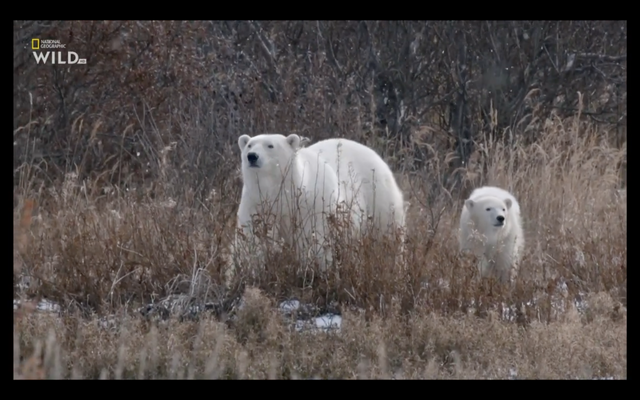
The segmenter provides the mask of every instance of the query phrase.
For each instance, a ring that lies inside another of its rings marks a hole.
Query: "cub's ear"
[[[508,197],[505,201],[505,206],[506,204],[508,210],[509,209],[512,207],[512,200],[509,198]]]
[[[298,134],[290,134],[286,139],[287,143],[295,150],[296,150],[300,147],[301,139]]]
[[[473,208],[474,204],[475,204],[473,200],[469,199],[468,198],[465,202],[465,206],[469,209]]]
[[[251,138],[249,135],[243,134],[245,135],[240,136],[238,140],[238,144],[241,151],[242,151],[247,144],[248,142]]]

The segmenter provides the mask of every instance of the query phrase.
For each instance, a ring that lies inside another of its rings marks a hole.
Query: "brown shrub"
[[[14,377],[19,378],[454,378],[586,378],[608,376],[626,379],[627,307],[626,102],[626,22],[460,24],[406,22],[106,22],[15,22],[16,44],[29,37],[59,38],[89,60],[86,68],[35,67],[19,52],[14,65],[14,238],[14,297],[23,302],[14,312]],[[296,263],[290,249],[273,249],[262,266],[249,265],[225,282],[241,187],[236,141],[239,133],[298,132],[314,141],[331,136],[348,137],[372,146],[392,165],[409,206],[405,266],[397,265],[389,255],[394,244],[351,240],[336,220],[334,242],[339,267],[323,271]],[[515,286],[509,288],[478,280],[474,258],[458,257],[456,232],[462,201],[475,186],[498,185],[514,193],[523,211],[526,249]],[[340,333],[299,332],[275,310],[277,302],[298,298],[309,316],[330,311],[344,317]],[[524,81],[499,76],[485,80],[495,60],[512,60]],[[508,45],[489,51],[501,31],[507,44],[531,35],[521,59]],[[459,52],[466,40],[474,51],[494,55],[472,65],[472,55]],[[554,71],[554,65],[568,65],[570,55],[561,49],[575,44],[574,71]],[[62,309],[55,315],[36,309],[41,298],[55,302]],[[485,81],[500,86],[502,95],[473,85]],[[544,53],[527,52],[532,42],[543,45]],[[574,32],[595,32],[591,41]],[[409,61],[402,63],[397,48],[406,52]]]

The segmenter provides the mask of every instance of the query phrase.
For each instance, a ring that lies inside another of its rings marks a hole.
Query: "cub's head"
[[[294,155],[300,146],[301,140],[298,135],[292,134],[286,137],[280,134],[264,134],[258,135],[253,138],[246,134],[239,137],[238,144],[241,151],[242,163],[243,171],[252,170],[256,172],[268,172],[276,168],[284,168]]]
[[[465,205],[469,211],[475,223],[486,229],[490,229],[492,227],[495,229],[500,229],[508,223],[509,216],[509,212],[512,206],[512,202],[510,198],[502,199],[495,197],[485,197],[476,200],[468,199],[465,201]]]

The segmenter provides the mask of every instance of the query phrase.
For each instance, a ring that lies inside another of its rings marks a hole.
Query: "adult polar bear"
[[[474,190],[464,204],[460,220],[459,239],[460,248],[462,252],[470,251],[481,259],[479,266],[480,273],[482,277],[494,276],[504,283],[511,280],[520,260],[524,246],[524,241],[519,204],[512,194],[498,187],[485,186]]]
[[[404,227],[405,201],[389,167],[374,150],[348,139],[328,139],[307,147],[301,147],[301,138],[294,133],[286,137],[280,134],[262,134],[254,137],[243,135],[237,140],[242,154],[242,167],[243,187],[237,222],[246,237],[253,236],[253,216],[267,211],[276,219],[272,221],[279,237],[292,245],[297,242],[299,254],[304,255],[310,250],[318,255],[319,265],[324,268],[333,261],[331,251],[323,245],[327,231],[327,216],[336,212],[338,204],[343,202],[349,207],[355,233],[360,233],[372,216],[378,230],[393,227]],[[292,231],[291,216],[302,223],[300,234],[294,235]],[[314,247],[313,237],[318,238],[319,248]]]

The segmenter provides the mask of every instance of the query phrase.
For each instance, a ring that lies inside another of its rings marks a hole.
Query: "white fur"
[[[517,271],[518,264],[521,259],[524,246],[524,241],[519,204],[512,194],[500,188],[486,186],[474,190],[464,204],[460,220],[459,239],[460,249],[463,253],[469,251],[481,258],[479,270],[482,277],[494,276],[502,282],[507,282],[512,279]],[[503,226],[495,226],[499,221],[499,217],[504,217]]]
[[[262,200],[269,200],[278,238],[292,244],[296,242],[299,253],[303,256],[309,252],[316,254],[322,268],[333,261],[331,251],[323,245],[327,226],[326,216],[335,213],[338,204],[344,202],[348,205],[352,204],[351,217],[355,230],[364,227],[365,215],[375,215],[383,228],[393,222],[404,227],[404,212],[406,204],[391,172],[386,163],[372,150],[367,147],[346,139],[330,139],[302,148],[299,135],[262,134],[252,138],[247,135],[239,136],[238,143],[242,153],[242,165],[243,187],[237,222],[246,237],[252,236],[252,217],[264,210]],[[304,224],[296,236],[292,234],[290,219],[293,215]],[[253,168],[248,158],[250,153],[255,153],[258,157]],[[314,246],[314,235],[319,246]]]
[[[332,166],[340,183],[340,198],[346,202],[351,208],[354,222],[358,223],[360,229],[367,229],[366,223],[373,223],[375,228],[373,232],[386,233],[391,229],[405,226],[405,212],[410,203],[404,201],[402,192],[399,188],[391,170],[384,160],[373,150],[366,146],[347,139],[327,139],[308,147],[309,151],[322,157]]]

